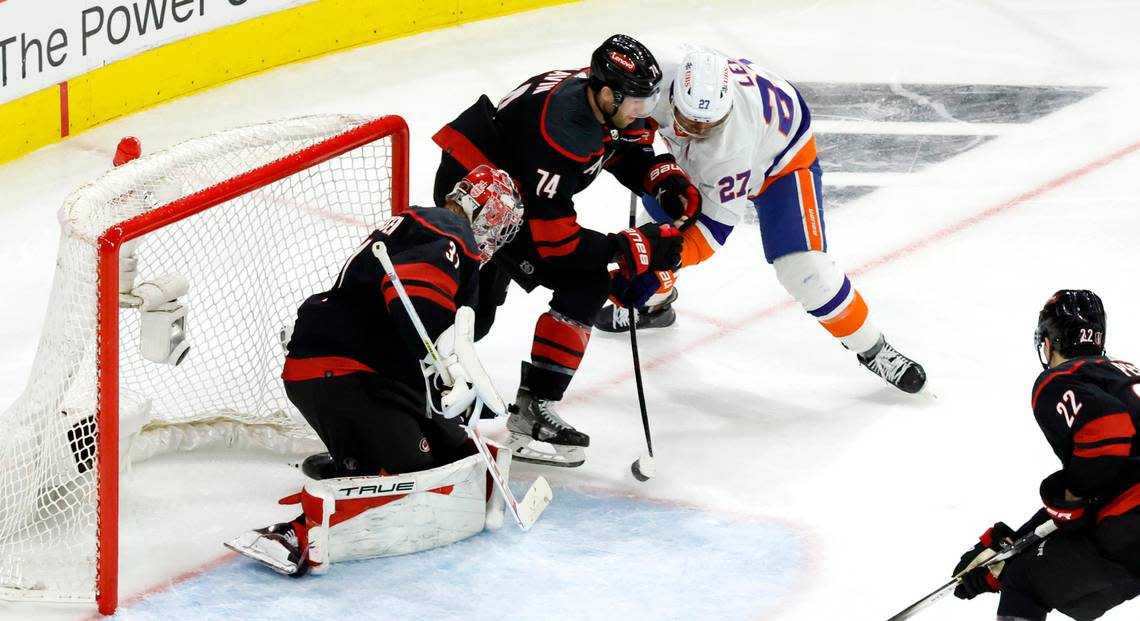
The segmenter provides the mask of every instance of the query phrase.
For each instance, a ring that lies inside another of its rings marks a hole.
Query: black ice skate
[[[589,437],[563,421],[554,410],[554,401],[534,398],[526,387],[520,387],[515,403],[509,407],[510,414],[507,423],[510,438],[508,445],[515,459],[525,462],[565,467],[577,467],[585,462],[584,448],[589,446]],[[545,450],[547,445],[552,450]]]
[[[886,342],[882,335],[876,345],[866,352],[857,355],[859,362],[865,367],[902,391],[909,393],[915,393],[922,389],[926,381],[926,375],[922,366],[899,352]]]
[[[638,330],[667,327],[673,325],[676,319],[676,312],[671,306],[678,296],[677,290],[673,289],[665,301],[657,305],[639,308],[636,313]],[[599,311],[594,324],[596,328],[606,332],[621,333],[629,331],[630,314],[628,309],[611,304],[608,304]]]
[[[249,531],[230,541],[223,543],[226,547],[242,555],[257,561],[280,573],[294,577],[301,577],[308,571],[307,548],[299,539],[292,523],[281,523],[271,526]]]

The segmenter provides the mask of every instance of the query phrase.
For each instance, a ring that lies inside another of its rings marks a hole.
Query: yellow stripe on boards
[[[59,86],[53,86],[0,106],[0,163],[13,159],[60,140],[60,98]]]
[[[484,19],[570,2],[574,0],[321,0],[285,11],[270,14],[178,41],[92,71],[69,81],[70,134],[77,134],[98,125],[169,100],[288,64],[359,46]],[[52,87],[0,106],[0,164],[61,139],[58,86]]]

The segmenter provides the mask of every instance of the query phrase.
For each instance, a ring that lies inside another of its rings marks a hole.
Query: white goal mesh
[[[326,115],[255,125],[193,140],[119,167],[70,195],[60,212],[61,238],[48,313],[28,385],[19,399],[3,413],[0,438],[0,598],[100,602],[101,611],[114,608],[117,553],[99,553],[117,548],[117,524],[104,524],[117,502],[118,464],[99,463],[109,455],[103,443],[117,436],[121,463],[171,449],[191,449],[207,444],[258,446],[285,452],[315,451],[320,445],[285,397],[279,378],[284,354],[283,337],[304,297],[328,287],[345,258],[376,225],[406,203],[406,126],[401,119]],[[149,345],[173,346],[184,339],[190,348],[180,365],[151,361],[141,351]],[[100,425],[100,395],[109,398],[119,396],[102,410],[118,412],[114,430]],[[146,283],[164,283],[169,304],[156,306],[145,295],[157,289]],[[118,341],[99,346],[100,336],[114,335],[105,323],[117,315]],[[100,273],[100,250],[116,262]],[[157,318],[160,337],[142,323]],[[100,287],[107,302],[100,322]]]

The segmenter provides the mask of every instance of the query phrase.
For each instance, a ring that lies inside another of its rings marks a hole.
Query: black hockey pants
[[[1089,535],[1057,533],[1037,546],[1007,561],[1000,577],[1003,587],[997,613],[999,617],[1005,616],[1032,621],[1043,621],[1051,610],[1056,610],[1078,621],[1092,621],[1118,605],[1140,595],[1140,579],[1122,566],[1106,558]]]
[[[327,447],[335,466],[331,476],[377,476],[383,470],[389,474],[398,474],[428,469],[454,461],[466,455],[460,448],[466,437],[458,425],[458,419],[448,420],[439,415],[429,419],[425,416],[423,391],[373,373],[359,372],[339,376],[284,382],[287,396],[299,410]]]

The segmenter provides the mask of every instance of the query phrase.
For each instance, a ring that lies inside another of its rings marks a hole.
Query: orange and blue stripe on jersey
[[[757,192],[748,197],[753,201],[759,217],[766,259],[770,263],[783,256],[797,252],[812,251],[826,251],[826,241],[822,203],[822,175],[814,136],[811,130],[811,113],[802,97],[796,92],[800,110],[799,123],[785,147],[775,156],[764,174],[764,181]]]
[[[800,110],[800,116],[799,123],[786,146],[773,158],[771,164],[764,174],[765,181],[757,194],[763,193],[770,184],[782,177],[794,171],[811,167],[817,160],[818,155],[813,134],[811,130],[811,114],[809,108],[799,92],[795,91]]]

